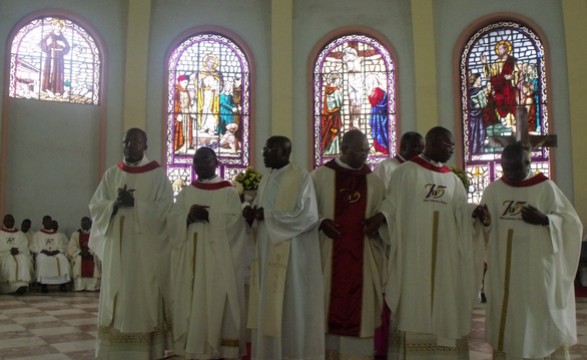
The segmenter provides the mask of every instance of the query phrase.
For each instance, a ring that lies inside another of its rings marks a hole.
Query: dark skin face
[[[355,169],[358,169],[362,167],[367,159],[369,152],[370,147],[366,136],[357,132],[357,135],[349,138],[347,142],[343,142],[341,150],[342,150],[341,160],[346,164]]]
[[[442,132],[437,134],[425,145],[424,154],[425,156],[434,161],[442,163],[446,163],[451,158],[453,154],[455,149],[455,145],[454,136],[449,132]]]
[[[59,226],[58,222],[54,220],[53,222],[52,220],[52,229],[56,231],[58,231],[59,227]]]
[[[504,174],[508,181],[515,185],[518,184],[525,179],[528,174],[530,167],[530,160],[528,154],[524,154],[504,155],[501,160],[502,169]]]
[[[90,219],[85,217],[81,220],[81,228],[86,231],[90,230],[92,223]]]
[[[144,133],[137,129],[129,129],[125,135],[122,142],[124,155],[125,160],[130,163],[135,163],[140,161],[144,157],[144,152],[147,148],[147,142],[146,137]]]
[[[47,230],[53,229],[52,228],[52,221],[51,217],[44,217],[42,221],[43,228]]]
[[[281,139],[272,137],[268,139],[264,148],[263,149],[263,155],[264,163],[267,168],[277,169],[281,168],[289,163],[289,154],[287,150],[287,144]]]
[[[21,230],[22,232],[26,232],[29,231],[30,227],[31,227],[31,223],[27,221],[23,221],[21,224]]]
[[[13,216],[11,215],[6,215],[4,218],[3,223],[4,227],[8,229],[12,229],[14,227],[15,221]]]

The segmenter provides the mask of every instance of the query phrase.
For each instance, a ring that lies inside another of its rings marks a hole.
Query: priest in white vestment
[[[417,132],[410,131],[403,134],[400,141],[399,153],[394,156],[379,163],[373,171],[384,183],[386,191],[392,186],[390,179],[391,175],[399,166],[415,156],[419,155],[424,150],[424,138]],[[381,319],[382,324],[375,332],[375,355],[381,357],[386,357],[388,346],[390,322],[390,308],[385,304]],[[384,283],[387,281],[387,271],[385,271],[382,279]],[[389,256],[389,246],[386,246],[386,260]]]
[[[31,224],[32,224],[31,220],[27,218],[28,219],[24,219],[21,223],[21,227],[20,231],[26,236],[28,243],[29,250],[32,245],[32,238],[34,234],[34,233],[31,228]]]
[[[36,271],[36,280],[42,285],[42,292],[47,293],[48,289],[47,285],[56,284],[60,284],[60,291],[67,291],[66,285],[71,281],[70,270],[70,265],[66,256],[67,250],[67,240],[63,234],[55,230],[53,226],[53,219],[49,216],[44,216],[42,222],[43,228],[35,233],[33,237],[33,243],[31,250],[35,253]]]
[[[424,150],[424,139],[418,132],[405,132],[400,139],[400,144],[399,153],[393,157],[382,161],[377,165],[373,171],[373,173],[380,177],[384,184],[387,191],[391,184],[389,181],[392,173],[402,164],[413,157],[418,155]]]
[[[555,184],[541,173],[533,173],[530,168],[530,151],[519,142],[505,147],[501,161],[504,175],[485,189],[482,201],[487,206],[492,217],[489,242],[487,278],[485,282],[487,299],[486,339],[493,347],[495,359],[569,359],[568,347],[577,342],[574,281],[579,259],[581,245],[582,225],[578,216],[570,202]]]
[[[90,247],[102,260],[102,280],[99,305],[96,355],[97,359],[159,359],[163,357],[169,337],[165,311],[166,297],[169,293],[170,244],[165,230],[166,218],[173,202],[173,190],[165,172],[156,161],[149,161],[144,154],[147,147],[147,136],[141,129],[134,128],[127,131],[123,139],[124,159],[106,171],[89,205],[92,222]]]
[[[256,230],[256,254],[252,264],[248,320],[248,325],[252,329],[252,358],[257,360],[304,359],[324,359],[324,327],[323,286],[317,223],[318,219],[317,203],[312,180],[307,171],[290,162],[291,142],[287,137],[273,136],[268,139],[263,150],[264,163],[270,170],[263,175],[253,207],[245,207],[243,214]]]
[[[100,280],[101,276],[100,267],[100,262],[98,258],[89,247],[89,241],[91,225],[91,220],[88,216],[81,219],[81,228],[71,234],[68,246],[68,255],[71,261],[74,291],[98,291],[100,287]]]
[[[3,220],[3,226],[0,232],[0,294],[15,293],[22,296],[27,290],[30,282],[34,273],[32,259],[29,250],[27,237],[23,233],[14,227],[15,221],[13,215],[7,214]]]
[[[194,170],[198,177],[191,185],[184,188],[178,195],[168,218],[171,240],[173,245],[171,267],[173,335],[175,353],[186,359],[239,359],[246,351],[244,298],[245,248],[247,237],[239,194],[230,182],[224,180],[215,174],[218,162],[215,153],[211,148],[203,147],[196,151],[193,161]]]
[[[369,153],[369,143],[366,136],[359,130],[354,129],[345,133],[342,139],[340,156],[313,171],[312,176],[317,195],[320,218],[320,239],[325,288],[324,304],[325,308],[326,343],[326,359],[372,359],[374,354],[374,334],[381,321],[381,314],[383,309],[382,280],[383,264],[385,264],[385,248],[379,236],[369,237],[365,234],[364,220],[376,214],[384,195],[384,185],[380,178],[371,172],[365,162]]]
[[[468,345],[467,336],[470,330],[473,305],[476,299],[482,264],[482,240],[473,236],[475,223],[472,214],[482,213],[483,207],[467,204],[466,191],[461,181],[444,163],[450,159],[454,150],[454,136],[444,127],[436,127],[427,132],[424,152],[401,166],[391,175],[391,185],[381,208],[389,228],[390,244],[389,273],[385,293],[386,300],[392,312],[392,325],[395,330],[391,339],[390,359],[468,359]],[[486,214],[479,215],[487,224]]]

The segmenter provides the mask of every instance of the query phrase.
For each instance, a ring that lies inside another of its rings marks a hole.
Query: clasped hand
[[[118,188],[118,196],[116,201],[116,205],[119,207],[133,207],[135,201],[133,193],[136,190],[132,189],[128,189],[126,184],[123,188]]]
[[[255,207],[247,206],[243,209],[242,214],[246,221],[250,224],[255,220],[261,221],[264,220],[264,211],[262,207]]]
[[[188,216],[188,220],[191,222],[209,222],[209,214],[208,210],[209,206],[195,204],[191,206]]]
[[[538,209],[530,205],[525,205],[522,209],[521,213],[523,221],[530,224],[537,225],[548,225],[549,221],[548,217]]]
[[[491,225],[491,217],[488,209],[486,205],[485,204],[483,205],[478,205],[474,210],[472,213],[472,217],[475,218],[479,219],[484,226],[488,226]]]

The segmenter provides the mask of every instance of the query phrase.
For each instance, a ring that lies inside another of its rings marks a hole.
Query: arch
[[[395,155],[397,144],[397,109],[396,92],[397,86],[396,63],[391,47],[380,35],[369,29],[342,29],[328,35],[321,42],[312,59],[312,94],[313,166],[317,167],[339,155],[342,134],[352,128],[358,128],[367,135],[371,147],[367,163],[372,167],[381,161]]]
[[[535,25],[530,25],[529,21],[510,14],[499,14],[480,20],[467,31],[459,48],[459,95],[460,123],[456,128],[460,130],[461,140],[461,158],[464,169],[470,179],[469,200],[473,202],[479,202],[483,191],[489,183],[501,177],[502,173],[500,162],[501,152],[506,144],[526,133],[530,136],[549,134],[552,127],[550,123],[548,67],[547,66],[547,48]],[[532,150],[532,170],[547,175],[551,176],[551,148],[539,144]]]
[[[86,133],[91,139],[77,139],[71,143],[71,151],[62,152],[65,158],[79,154],[93,154],[86,159],[83,179],[72,185],[71,193],[83,193],[93,186],[100,178],[105,168],[106,104],[105,97],[106,49],[102,38],[90,22],[77,14],[61,9],[45,9],[29,13],[15,24],[9,34],[5,49],[4,88],[2,120],[2,133],[0,181],[0,210],[4,211],[8,203],[14,210],[15,195],[6,190],[15,184],[22,184],[14,173],[13,167],[23,155],[17,153],[25,147],[24,153],[35,152],[35,148],[40,147],[35,154],[43,153],[48,142],[42,140],[46,126],[75,126],[78,119],[91,120],[78,122],[80,128],[75,131]],[[58,20],[64,27],[64,36],[68,36],[69,56],[65,56],[64,67],[65,77],[63,86],[67,93],[48,95],[42,88],[42,71],[48,55],[44,53],[39,44],[45,36],[38,37],[50,31],[53,20]],[[17,90],[20,72],[24,69],[38,73],[37,77],[23,77],[33,94],[25,96]],[[12,138],[22,132],[23,126],[33,135],[26,145],[19,145],[23,140]],[[34,113],[29,115],[17,123],[11,118],[26,108],[35,109]],[[70,132],[58,132],[55,142],[65,140]],[[66,120],[58,114],[63,112],[72,114],[71,118]],[[36,129],[34,123],[41,120],[44,129]],[[33,197],[37,189],[27,189]],[[38,47],[37,53],[33,52],[35,43]],[[87,92],[81,91],[85,84]],[[79,59],[74,59],[72,52],[76,55]],[[50,166],[51,160],[44,165]]]
[[[182,33],[176,40],[168,52],[167,61],[166,103],[164,118],[164,156],[167,174],[174,187],[175,194],[196,178],[192,168],[192,158],[198,147],[207,146],[215,150],[219,163],[218,171],[220,176],[229,180],[251,165],[251,111],[252,86],[251,81],[252,66],[249,53],[242,40],[225,29],[217,27],[198,27]]]
[[[8,88],[8,93],[10,97],[95,105],[100,103],[102,61],[101,49],[92,30],[74,17],[62,13],[50,12],[42,12],[18,25],[11,36],[10,45],[10,60]]]

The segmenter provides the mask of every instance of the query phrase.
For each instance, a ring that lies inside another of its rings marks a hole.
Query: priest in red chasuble
[[[341,156],[316,169],[312,174],[318,199],[321,245],[325,286],[326,344],[327,358],[372,358],[374,352],[373,345],[374,330],[379,324],[383,305],[381,273],[383,264],[384,252],[381,240],[376,237],[371,238],[365,235],[364,221],[376,213],[384,196],[384,185],[381,179],[372,172],[365,162],[369,153],[369,144],[366,136],[358,130],[354,129],[344,134],[341,146]]]

